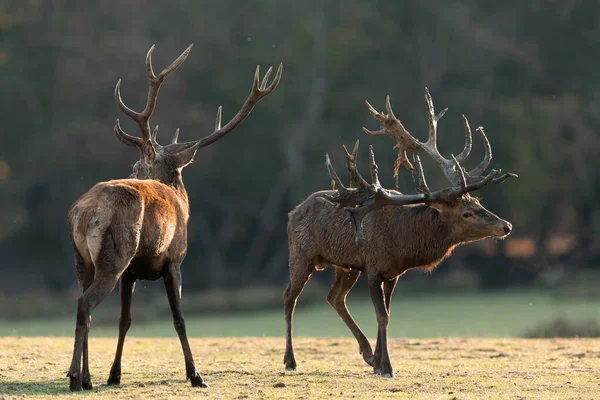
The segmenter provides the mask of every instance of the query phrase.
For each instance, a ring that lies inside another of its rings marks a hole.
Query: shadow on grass
[[[67,394],[71,392],[69,388],[69,381],[67,377],[63,379],[33,381],[0,381],[0,396],[5,395],[56,395],[58,396]],[[110,386],[103,384],[97,386],[94,386],[91,391],[83,391],[83,393],[97,392],[119,389],[119,386]]]

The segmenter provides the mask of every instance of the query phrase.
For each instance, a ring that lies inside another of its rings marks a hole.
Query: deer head
[[[150,133],[150,120],[155,108],[160,87],[169,74],[178,68],[187,58],[193,45],[189,46],[170,66],[166,68],[156,77],[152,64],[152,56],[155,46],[153,45],[149,50],[146,57],[146,65],[149,82],[149,88],[146,105],[143,111],[137,112],[132,110],[124,104],[120,94],[121,80],[117,82],[115,89],[115,98],[118,105],[123,112],[137,123],[142,133],[142,138],[126,134],[121,127],[118,118],[114,129],[117,138],[125,144],[137,148],[140,153],[140,160],[134,164],[131,178],[144,179],[154,179],[164,182],[170,182],[180,178],[181,170],[192,162],[197,150],[207,146],[217,141],[232,131],[247,117],[258,102],[277,88],[282,74],[282,63],[278,68],[273,82],[268,86],[267,85],[273,67],[269,68],[261,82],[259,66],[255,70],[253,85],[250,93],[242,107],[238,112],[225,126],[221,126],[222,107],[218,107],[214,132],[200,140],[182,143],[178,143],[179,128],[175,133],[170,144],[161,145],[157,142],[158,126]]]
[[[488,175],[482,176],[492,159],[491,146],[482,127],[477,128],[484,144],[485,152],[484,160],[475,168],[468,172],[459,164],[470,155],[472,144],[471,132],[467,118],[463,115],[466,137],[464,149],[456,158],[453,154],[450,160],[442,156],[437,149],[437,123],[448,109],[444,109],[436,116],[430,94],[426,87],[425,99],[428,113],[429,127],[429,136],[427,142],[423,143],[413,137],[395,116],[391,107],[389,95],[386,99],[386,114],[378,112],[366,101],[370,113],[381,123],[381,130],[373,131],[363,128],[367,134],[376,136],[385,135],[393,137],[397,142],[395,148],[400,153],[395,168],[396,177],[400,163],[417,175],[419,187],[416,194],[405,194],[389,191],[381,187],[372,147],[370,149],[370,165],[372,181],[369,185],[355,168],[359,142],[357,141],[352,154],[344,147],[347,159],[346,163],[354,188],[345,188],[333,168],[327,155],[326,163],[331,177],[338,192],[338,196],[322,195],[324,200],[346,209],[350,214],[349,218],[354,222],[356,229],[356,239],[359,243],[363,241],[362,220],[370,211],[388,205],[403,205],[425,203],[439,213],[439,217],[455,230],[456,237],[465,242],[482,239],[491,236],[501,238],[509,234],[513,227],[510,223],[501,219],[482,206],[478,199],[471,197],[469,193],[490,184],[497,184],[517,175],[512,173],[502,174],[502,170],[492,170]],[[427,185],[419,156],[413,158],[417,171],[406,155],[407,150],[422,152],[431,157],[452,185],[447,188],[432,193]]]

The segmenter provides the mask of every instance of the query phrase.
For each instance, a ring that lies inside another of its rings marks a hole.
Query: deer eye
[[[473,214],[469,212],[465,212],[464,214],[463,212],[463,217],[466,218],[472,217]]]

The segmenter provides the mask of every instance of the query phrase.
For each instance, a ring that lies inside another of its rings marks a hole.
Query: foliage
[[[530,338],[550,338],[559,337],[563,338],[580,337],[600,337],[600,326],[597,321],[593,319],[589,319],[582,321],[575,320],[563,316],[559,316],[551,321],[546,322],[528,330],[523,336]]]
[[[0,5],[0,92],[0,251],[7,290],[21,287],[63,289],[74,282],[65,213],[71,203],[98,181],[127,176],[138,155],[118,142],[110,131],[117,116],[131,133],[135,126],[120,115],[112,97],[115,82],[122,77],[125,102],[139,108],[145,97],[144,53],[155,42],[154,64],[159,69],[194,41],[191,57],[164,85],[153,122],[160,124],[162,141],[179,126],[185,141],[210,133],[218,104],[224,105],[224,119],[231,118],[249,91],[254,67],[285,63],[281,87],[254,111],[235,133],[197,155],[195,164],[184,172],[191,203],[190,247],[184,267],[186,286],[212,288],[283,282],[287,275],[286,213],[313,191],[330,186],[322,160],[328,151],[336,164],[342,164],[341,144],[351,144],[358,138],[376,147],[383,182],[392,187],[391,171],[395,156],[389,138],[366,138],[359,127],[376,127],[362,102],[367,99],[380,110],[389,93],[397,115],[415,136],[422,139],[426,131],[422,89],[428,85],[438,109],[448,105],[451,109],[440,125],[440,148],[446,155],[461,148],[461,112],[468,116],[473,126],[485,125],[494,150],[493,166],[520,173],[520,179],[482,193],[485,205],[514,224],[513,237],[533,236],[539,244],[535,262],[524,265],[535,272],[553,261],[545,242],[555,233],[573,235],[577,244],[567,255],[584,264],[597,265],[600,250],[599,167],[600,82],[596,77],[600,54],[600,23],[597,3],[590,0],[481,3],[476,1],[376,2],[320,0],[286,3],[269,0],[202,2],[173,1],[169,7],[150,6],[139,0],[126,0],[107,6],[98,2],[11,0]],[[430,165],[425,168],[431,185],[440,187],[446,183]],[[401,172],[400,187],[409,193],[415,187],[407,172]],[[482,149],[477,139],[467,168],[478,162]],[[510,284],[529,274],[507,274],[498,280]]]

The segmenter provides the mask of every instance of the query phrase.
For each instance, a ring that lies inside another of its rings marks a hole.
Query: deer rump
[[[358,245],[355,240],[355,230],[353,224],[348,221],[348,213],[342,208],[335,208],[318,199],[324,195],[335,195],[336,191],[328,190],[314,193],[289,213],[288,233],[291,257],[300,257],[312,262],[317,270],[322,270],[331,264],[340,268],[364,271],[366,265],[377,265],[384,279],[391,279],[413,268],[420,268],[426,271],[430,271],[452,252],[455,246],[450,237],[451,233],[441,221],[438,212],[424,204],[397,206],[386,206],[371,212],[364,218],[364,245]],[[400,192],[390,190],[391,194]]]
[[[69,211],[69,220],[71,233],[75,249],[84,262],[86,275],[93,272],[101,261],[98,257],[113,253],[121,258],[132,258],[128,269],[137,279],[154,280],[162,277],[162,269],[168,259],[180,259],[185,256],[186,248],[185,240],[175,240],[186,237],[186,224],[189,217],[189,211],[171,187],[154,180],[123,179],[98,183],[78,200]]]

